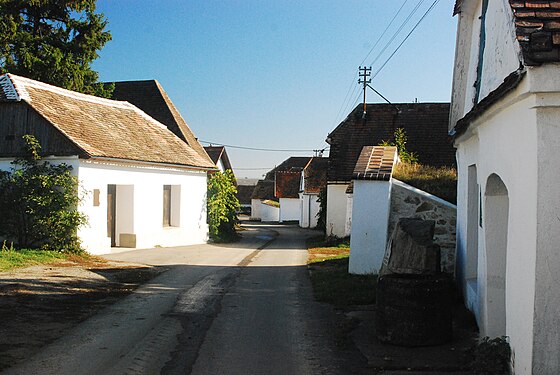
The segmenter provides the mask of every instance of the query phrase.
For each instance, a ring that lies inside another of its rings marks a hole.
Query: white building
[[[299,192],[300,202],[300,216],[299,223],[301,228],[314,228],[317,226],[318,216],[320,208],[319,196],[321,189],[326,188],[326,175],[328,164],[328,158],[318,157],[312,157],[301,173],[300,194]]]
[[[560,173],[560,35],[559,30],[560,3],[550,1],[497,1],[463,0],[456,2],[455,13],[459,14],[450,128],[455,140],[459,176],[457,238],[458,273],[467,305],[476,315],[482,336],[508,336],[513,350],[513,366],[515,374],[560,374],[560,252],[557,247],[560,242]]]
[[[114,246],[131,247],[148,247],[196,244],[207,241],[206,206],[206,172],[216,168],[199,145],[191,145],[175,135],[163,125],[130,103],[99,98],[74,92],[13,75],[7,74],[0,77],[0,168],[8,169],[14,156],[20,155],[23,148],[22,135],[32,134],[40,141],[44,155],[53,162],[70,164],[78,179],[85,198],[78,208],[88,216],[88,225],[80,229],[78,234],[85,248],[92,254],[109,253]]]
[[[275,196],[279,202],[279,222],[294,221],[298,221],[301,216],[300,211],[301,205],[299,197],[299,190],[301,178],[301,171],[277,171],[275,174]]]

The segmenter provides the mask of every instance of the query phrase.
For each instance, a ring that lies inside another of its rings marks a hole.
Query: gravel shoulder
[[[35,354],[45,345],[63,336],[71,329],[100,310],[134,291],[138,286],[165,271],[166,267],[156,267],[133,263],[113,262],[94,259],[85,263],[66,262],[49,265],[34,266],[0,273],[0,351],[0,371],[21,362]]]

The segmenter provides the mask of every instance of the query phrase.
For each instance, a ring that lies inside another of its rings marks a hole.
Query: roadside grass
[[[86,253],[82,254],[72,254],[46,250],[26,249],[21,249],[17,250],[11,249],[0,250],[0,272],[8,271],[14,269],[43,264],[72,265],[79,265],[89,267],[107,263],[104,259],[90,255]]]
[[[447,167],[433,167],[420,164],[400,163],[396,165],[392,175],[396,179],[441,198],[451,203],[456,204],[457,188],[457,172],[455,168]]]
[[[366,305],[375,303],[375,293],[377,276],[370,276],[352,275],[348,273],[348,266],[350,249],[348,240],[343,240],[335,241],[326,239],[322,238],[313,238],[308,241],[308,266],[315,297],[317,301],[329,303],[337,307],[343,307],[355,305]]]

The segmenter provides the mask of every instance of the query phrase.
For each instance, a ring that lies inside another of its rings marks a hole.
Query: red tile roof
[[[275,198],[299,198],[300,187],[301,179],[301,172],[287,171],[280,171],[275,173]]]
[[[394,165],[397,159],[397,147],[371,146],[365,146],[362,150],[355,167],[352,178],[355,180],[382,180],[386,181],[390,180],[393,170]]]
[[[513,13],[513,18],[517,39],[520,44],[525,65],[538,65],[549,62],[560,62],[560,1],[532,0],[508,0]],[[454,14],[460,13],[463,0],[456,0]]]
[[[392,141],[394,132],[398,128],[404,128],[408,138],[407,150],[416,153],[421,163],[434,166],[450,166],[455,164],[455,150],[448,135],[449,103],[407,103],[403,104],[396,104],[398,111],[393,105],[385,104],[367,104],[367,114],[365,119],[362,118],[363,107],[360,103],[339,126],[328,135],[327,141],[330,145],[329,162],[327,177],[330,183],[348,183],[352,178],[353,171],[363,146],[379,145],[383,141]]]
[[[11,98],[8,103],[0,104],[0,110],[10,111],[13,105],[28,105],[39,115],[41,120],[53,128],[73,145],[81,157],[90,158],[95,157],[170,164],[207,169],[214,169],[215,167],[209,158],[204,158],[186,143],[177,137],[163,125],[130,103],[111,100],[78,93],[10,74],[0,77],[0,91],[4,91],[4,96]],[[37,128],[37,124],[29,124],[24,119],[14,125],[22,132],[28,132],[28,128],[33,127]]]

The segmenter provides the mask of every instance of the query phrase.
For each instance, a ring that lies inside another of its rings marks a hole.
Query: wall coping
[[[416,193],[423,196],[428,199],[432,200],[445,206],[456,210],[457,206],[451,203],[436,196],[419,189],[414,187],[392,177],[391,182],[394,184]]]

